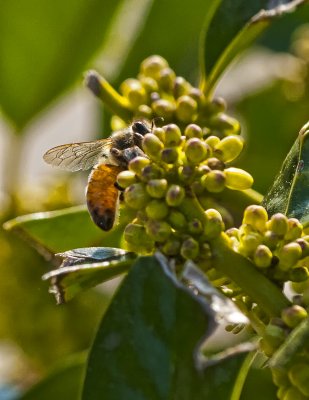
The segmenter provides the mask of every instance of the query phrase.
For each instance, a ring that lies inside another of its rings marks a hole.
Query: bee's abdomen
[[[116,179],[119,172],[123,170],[123,168],[114,165],[98,164],[92,171],[89,177],[86,193],[87,206],[90,214],[95,224],[103,230],[108,231],[113,227],[115,220],[117,210],[118,196],[118,191],[115,186]]]

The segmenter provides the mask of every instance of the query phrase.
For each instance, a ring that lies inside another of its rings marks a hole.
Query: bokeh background
[[[110,134],[109,114],[83,85],[83,73],[89,69],[96,69],[117,88],[125,78],[137,76],[140,61],[152,54],[161,54],[176,72],[197,86],[199,74],[199,38],[203,23],[204,0],[185,1],[121,0],[111,2],[95,0],[54,0],[2,0],[0,10],[0,223],[23,214],[58,209],[84,203],[84,188],[87,178],[86,174],[66,174],[43,163],[42,154],[50,147],[65,143],[97,139]],[[309,5],[287,16],[272,25],[255,46],[248,49],[226,73],[217,88],[216,94],[227,99],[229,113],[239,118],[247,144],[245,152],[237,164],[250,172],[255,178],[254,188],[262,193],[270,186],[299,130],[309,120]],[[58,307],[41,277],[50,267],[46,261],[22,239],[0,228],[0,400],[9,399],[9,392],[23,390],[44,375],[52,366],[89,347],[98,323],[106,308],[117,282],[84,293],[64,306]]]

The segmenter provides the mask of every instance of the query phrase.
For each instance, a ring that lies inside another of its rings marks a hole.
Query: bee
[[[110,230],[114,225],[116,219],[119,200],[119,188],[116,183],[118,173],[127,168],[129,162],[137,156],[145,156],[142,147],[142,142],[144,135],[152,131],[152,125],[145,121],[134,121],[134,122],[125,129],[113,132],[109,138],[94,141],[66,144],[52,148],[43,155],[43,159],[49,164],[70,171],[87,170],[92,168],[88,180],[86,191],[86,199],[87,205],[91,218],[98,227],[105,231]]]

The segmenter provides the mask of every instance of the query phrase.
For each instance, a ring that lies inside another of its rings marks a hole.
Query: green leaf
[[[85,355],[79,355],[61,362],[49,375],[32,387],[20,397],[15,400],[36,400],[40,399],[49,400],[79,400],[80,395],[85,366]]]
[[[3,228],[17,233],[37,249],[37,251],[44,255],[52,255],[55,253],[65,251],[71,248],[75,248],[94,245],[103,242],[105,246],[118,247],[121,234],[125,225],[130,217],[127,212],[121,212],[120,215],[119,223],[115,228],[108,232],[104,232],[97,227],[92,221],[87,210],[86,206],[76,206],[65,209],[55,211],[36,213],[18,217],[5,223]]]
[[[272,400],[276,399],[277,388],[272,381],[271,370],[268,368],[264,368],[250,368],[249,372],[246,379],[241,395],[240,400],[261,400],[259,399],[268,400]]]
[[[277,177],[273,185],[268,192],[262,203],[270,215],[280,212],[290,217],[298,218],[305,226],[309,223],[309,139],[309,122],[301,130],[296,140],[287,156]]]
[[[82,399],[130,400],[191,399],[189,400],[210,399],[225,400],[230,398],[242,364],[247,355],[248,347],[239,351],[231,351],[228,356],[220,355],[210,359],[203,358],[200,349],[202,342],[213,333],[216,325],[214,314],[207,301],[178,282],[167,265],[153,257],[144,257],[138,259],[123,282],[102,322],[90,353],[86,375]]]
[[[58,269],[51,271],[42,277],[43,280],[51,280],[51,285],[50,292],[55,295],[57,303],[61,304],[66,302],[82,291],[97,285],[113,278],[127,271],[136,258],[135,254],[131,252],[127,252],[121,249],[115,248],[102,248],[95,247],[91,248],[83,248],[71,250],[63,253],[59,253],[55,255],[60,257],[64,260]]]
[[[204,77],[203,88],[206,93],[211,94],[219,78],[236,56],[256,40],[257,37],[270,25],[272,21],[283,15],[292,11],[297,7],[305,3],[307,0],[296,0],[284,1],[284,5],[281,0],[232,0],[222,0],[220,5],[215,12],[212,19],[206,24],[202,40],[202,61]]]
[[[69,0],[64,2],[60,0],[4,0],[1,2],[0,15],[0,103],[5,113],[16,125],[20,129],[32,118],[81,75],[89,59],[101,45],[110,27],[111,22],[121,0],[110,1],[106,0]]]

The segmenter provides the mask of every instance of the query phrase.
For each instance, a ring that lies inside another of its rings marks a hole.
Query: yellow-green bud
[[[180,166],[178,169],[178,174],[179,178],[182,182],[191,183],[195,176],[195,170],[193,166],[189,165],[183,165],[185,166]]]
[[[163,128],[159,127],[155,127],[152,132],[153,134],[159,138],[162,143],[165,143],[165,132]]]
[[[241,236],[240,241],[240,245],[239,252],[247,256],[252,255],[257,249],[257,248],[261,243],[263,239],[262,235],[256,232],[251,232],[250,234]]]
[[[224,162],[230,162],[237,158],[241,152],[243,148],[243,140],[240,136],[232,135],[224,138],[215,146],[214,151],[214,155],[220,159]]]
[[[300,387],[291,386],[285,390],[284,393],[283,400],[307,400],[308,398],[305,394],[301,392]]]
[[[208,158],[207,163],[207,165],[210,169],[215,170],[222,170],[222,172],[225,168],[225,164],[220,160],[214,157],[210,157],[212,158]]]
[[[140,175],[144,167],[150,164],[150,160],[147,158],[139,156],[138,156],[131,160],[128,166],[129,170],[130,171],[138,175]]]
[[[240,132],[240,126],[239,122],[235,119],[223,113],[220,113],[211,118],[210,123],[211,126],[218,129],[220,131],[224,133],[224,135],[232,135],[239,134]]]
[[[266,231],[264,234],[264,238],[263,240],[264,244],[270,248],[272,250],[276,248],[280,240],[280,237],[272,231]]]
[[[203,141],[198,138],[192,138],[187,141],[185,148],[185,153],[188,160],[193,163],[197,164],[204,160],[209,156],[211,151],[209,146]]]
[[[175,239],[170,239],[163,245],[162,249],[163,253],[167,255],[168,256],[174,256],[179,254],[181,244],[179,240]]]
[[[140,82],[144,88],[147,93],[157,92],[158,90],[158,84],[155,79],[152,78],[147,76],[141,76],[140,81]]]
[[[187,228],[187,223],[186,219],[182,213],[176,210],[171,210],[168,217],[168,221],[172,227],[173,228],[176,230],[182,230],[186,228]]]
[[[193,87],[192,87],[188,93],[188,95],[196,101],[198,105],[200,105],[205,101],[205,97],[200,89]]]
[[[209,192],[217,193],[222,191],[225,187],[226,179],[225,174],[223,171],[217,170],[213,170],[201,177],[201,182],[202,186],[206,188]]]
[[[174,114],[175,108],[175,104],[174,104],[170,101],[163,99],[158,99],[152,103],[152,108],[156,115],[163,118],[166,122],[172,120]]]
[[[287,241],[291,241],[301,237],[302,236],[303,228],[302,224],[300,223],[298,219],[294,218],[290,218],[288,221],[288,231],[285,236],[284,239]]]
[[[258,246],[255,251],[253,258],[254,262],[256,266],[262,268],[266,268],[270,266],[272,261],[272,253],[270,249],[267,246],[263,245],[258,245]]]
[[[124,189],[128,187],[134,183],[136,183],[136,176],[134,172],[128,171],[127,170],[119,173],[117,177],[117,182],[120,187]]]
[[[261,338],[259,342],[259,346],[261,350],[267,357],[271,357],[276,349],[264,338]]]
[[[146,186],[146,189],[148,193],[151,197],[159,199],[164,197],[166,193],[168,184],[166,179],[151,179],[153,180],[149,180]]]
[[[146,182],[153,179],[158,179],[162,177],[162,170],[155,164],[151,164],[144,167],[141,173],[141,179]]]
[[[150,199],[150,197],[147,192],[146,193],[145,186],[141,183],[135,183],[126,188],[125,192],[124,193],[124,198],[127,205],[131,208],[138,210],[144,208],[147,204]]]
[[[265,339],[269,342],[272,347],[277,348],[282,344],[286,337],[285,331],[282,327],[270,323],[266,326],[265,331]]]
[[[137,109],[139,105],[144,104],[147,102],[147,96],[146,92],[144,88],[139,80],[133,79],[129,78],[131,79],[128,79],[122,83],[120,89],[123,94],[129,101],[133,109]]]
[[[149,220],[146,224],[146,231],[149,236],[155,241],[161,243],[166,241],[172,233],[170,225],[164,221],[153,220]]]
[[[174,85],[173,93],[175,98],[177,98],[183,95],[185,95],[189,93],[192,87],[188,81],[187,81],[182,77],[179,76],[175,78]]]
[[[210,108],[212,113],[218,113],[223,112],[226,110],[227,106],[225,100],[221,97],[217,97],[213,99],[212,100],[210,104]]]
[[[309,305],[309,279],[306,280],[302,282],[292,282],[292,285],[291,285],[293,289],[296,293],[303,293],[303,300],[305,305]]]
[[[193,235],[200,234],[203,230],[203,226],[200,220],[196,218],[194,218],[188,222],[188,227],[189,233]]]
[[[181,204],[185,196],[185,193],[184,188],[178,185],[171,185],[168,189],[168,190],[165,197],[166,201],[166,203],[170,206],[174,206],[172,207],[178,206]]]
[[[289,280],[293,282],[302,282],[307,281],[307,280],[309,277],[309,273],[307,268],[303,266],[302,266],[291,269],[289,272]]]
[[[163,144],[158,137],[151,133],[147,133],[144,137],[142,145],[145,152],[148,156],[157,159],[158,157],[159,152],[163,149],[164,145]]]
[[[168,124],[163,127],[165,134],[165,144],[168,146],[177,146],[180,144],[181,140],[181,132],[179,127],[175,124]]]
[[[267,225],[267,229],[273,232],[279,236],[282,237],[287,233],[288,229],[288,219],[284,214],[278,213],[274,214],[268,222]]]
[[[288,327],[293,328],[297,326],[302,320],[308,317],[308,315],[306,309],[298,305],[293,305],[281,311],[281,317],[284,322]]]
[[[157,80],[159,79],[161,70],[162,70],[169,67],[168,62],[162,57],[158,55],[154,55],[145,59],[141,64],[140,70],[143,75],[154,79]]]
[[[253,179],[251,175],[247,172],[241,169],[233,167],[232,167],[225,169],[225,173],[226,181],[225,185],[230,189],[235,190],[243,190],[248,189],[251,187],[253,183]]]
[[[205,213],[207,220],[206,226],[204,228],[204,234],[206,239],[210,240],[216,238],[224,229],[224,225],[221,214],[215,209],[211,209],[206,210]]]
[[[265,230],[267,219],[268,221],[268,216],[267,212],[264,207],[257,205],[250,205],[245,209],[242,223],[251,225],[253,228],[261,232]]]
[[[235,228],[237,227],[233,227],[227,230],[226,231],[225,233],[230,237],[236,237],[234,238],[239,239],[239,229]]]
[[[216,136],[212,136],[214,135],[207,137],[205,140],[206,144],[207,144],[214,150],[216,147],[220,142],[220,138]]]
[[[163,149],[160,154],[161,155],[161,159],[164,163],[169,164],[176,164],[178,160],[179,154],[178,149],[175,147],[169,147]]]
[[[297,387],[305,396],[309,396],[309,368],[308,363],[304,362],[299,362],[295,364],[290,368],[288,372],[288,376],[293,385]]]
[[[296,241],[300,246],[302,249],[302,254],[301,258],[307,257],[309,254],[309,245],[308,241],[303,238],[298,238]]]
[[[153,115],[152,109],[148,106],[144,104],[138,106],[136,113],[136,117],[141,118],[147,119],[150,120],[152,119]]]
[[[160,200],[154,199],[147,204],[146,209],[146,213],[149,218],[154,219],[162,219],[166,217],[168,215],[169,209],[165,202]]]
[[[283,270],[284,271],[286,271],[296,265],[302,254],[302,250],[299,244],[295,242],[292,242],[285,245],[278,251],[279,263],[279,268]]]
[[[199,254],[199,244],[196,240],[191,237],[190,237],[186,239],[185,239],[181,246],[180,253],[184,259],[190,259],[194,260]]]
[[[124,237],[128,245],[129,250],[134,251],[140,253],[148,253],[152,251],[154,246],[154,242],[151,239],[146,233],[145,227],[141,225],[135,224],[128,224],[125,229],[124,233]]]
[[[280,400],[284,400],[285,393],[286,393],[289,387],[287,386],[283,386],[279,387],[276,393],[278,399]]]
[[[290,385],[287,372],[284,370],[283,370],[276,368],[277,369],[272,369],[272,378],[275,385],[281,387],[285,387]]]
[[[184,123],[188,123],[192,121],[195,118],[197,111],[198,106],[196,101],[191,97],[187,95],[183,95],[177,99],[176,106],[176,116],[180,121]]]
[[[194,138],[201,138],[203,137],[203,133],[202,130],[200,126],[195,124],[189,124],[185,129],[184,133],[187,139]]]
[[[172,92],[172,91],[174,87],[174,82],[176,78],[176,74],[175,73],[172,69],[167,67],[168,68],[163,68],[160,72],[158,80],[159,87],[164,91],[167,92]]]

